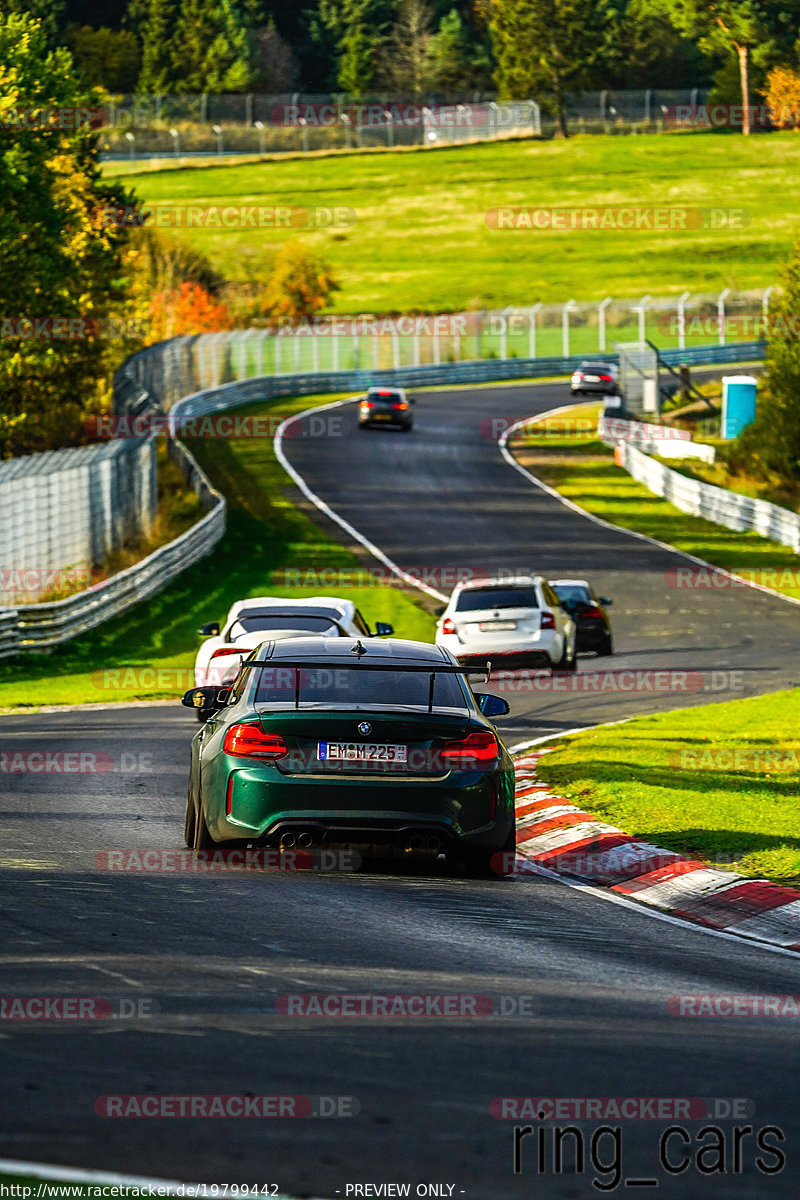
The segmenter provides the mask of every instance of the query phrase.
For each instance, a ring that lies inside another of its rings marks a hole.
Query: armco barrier
[[[657,462],[631,443],[619,442],[616,449],[617,462],[650,491],[666,499],[682,511],[737,531],[751,531],[800,552],[800,516],[769,502],[744,496],[719,487],[691,479]]]
[[[0,659],[27,651],[55,646],[88,631],[158,592],[187,568],[210,552],[225,532],[226,503],[221,494],[214,490],[189,451],[178,443],[170,445],[170,453],[209,511],[203,518],[181,536],[157,550],[138,563],[92,588],[59,601],[0,609]]]

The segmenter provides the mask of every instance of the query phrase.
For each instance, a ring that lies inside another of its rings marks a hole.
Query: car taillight
[[[595,606],[588,606],[581,611],[580,615],[585,617],[594,618],[602,618],[602,614],[599,608]]]
[[[392,405],[393,409],[398,410],[407,410],[409,406],[406,402],[397,402]]]
[[[276,759],[288,754],[288,748],[282,736],[276,734],[263,732],[258,724],[250,723],[231,725],[226,734],[223,743],[223,750],[227,753],[238,756]]]
[[[364,401],[360,404],[360,408],[369,410],[374,408],[374,402]]]
[[[442,623],[442,633],[452,635],[456,633],[456,626],[452,619],[446,617]]]
[[[448,766],[462,766],[467,767],[487,764],[496,760],[498,747],[495,736],[487,731],[477,731],[470,734],[466,738],[447,742],[441,751],[441,757]]]
[[[217,649],[212,653],[210,661],[218,657],[233,654],[242,654],[243,652],[241,648],[233,647],[223,647]]]
[[[613,377],[608,375],[599,375],[598,378],[600,381],[607,382],[614,382]]]
[[[540,629],[556,629],[555,615],[550,612],[542,611],[540,617]]]

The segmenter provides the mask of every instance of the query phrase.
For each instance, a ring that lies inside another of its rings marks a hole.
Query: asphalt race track
[[[672,585],[678,568],[692,567],[685,557],[588,521],[530,483],[504,460],[491,433],[495,420],[515,421],[569,403],[568,389],[561,384],[418,393],[412,434],[383,430],[357,431],[354,405],[336,408],[331,437],[288,437],[282,444],[288,460],[322,499],[401,567],[435,580],[443,569],[530,570],[551,577],[589,577],[600,595],[611,595],[616,654],[609,660],[588,654],[580,658],[580,671],[643,671],[634,691],[626,689],[631,677],[622,676],[619,690],[590,690],[596,681],[541,678],[526,685],[556,690],[525,691],[526,681],[509,681],[503,693],[512,705],[512,715],[499,724],[510,742],[568,728],[717,699],[722,701],[798,685],[800,681],[800,607],[751,588],[679,588]],[[656,681],[651,672],[669,672]]]
[[[796,1101],[797,1018],[681,1017],[669,999],[683,994],[800,994],[800,964],[795,957],[709,934],[539,878],[470,882],[444,865],[386,873],[198,875],[175,870],[181,857],[148,859],[172,868],[162,873],[106,870],[103,850],[181,850],[190,714],[176,706],[153,705],[82,712],[8,716],[0,720],[0,750],[92,755],[96,771],[1,776],[0,965],[3,997],[106,997],[138,1015],[92,1021],[0,1022],[0,1156],[208,1182],[273,1184],[294,1196],[345,1197],[353,1184],[445,1185],[440,1194],[491,1200],[601,1196],[596,1179],[615,1197],[653,1194],[670,1200],[791,1200],[800,1184],[800,1129]],[[744,695],[791,685],[800,634],[800,608],[749,590],[679,591],[665,587],[665,571],[681,562],[674,555],[584,521],[526,483],[479,430],[487,414],[517,418],[565,402],[563,386],[421,395],[414,434],[359,433],[347,408],[341,438],[287,440],[291,460],[321,496],[404,566],[475,565],[585,574],[615,598],[615,667],[742,673]],[[708,1120],[695,1102],[689,1119],[607,1120],[620,1131],[618,1149],[600,1140],[590,1155],[593,1123],[579,1124],[587,1157],[578,1173],[568,1148],[560,1174],[552,1168],[552,1129],[575,1121],[517,1121],[547,1130],[541,1171],[535,1134],[523,1141],[519,1174],[513,1173],[513,1122],[491,1116],[493,1099],[524,1096],[551,1098],[711,1098],[744,1103]],[[113,1118],[95,1114],[98,1097],[117,1096],[352,1096],[355,1116],[270,1119]],[[709,693],[510,695],[509,739],[710,698]],[[489,995],[493,1015],[374,1018],[284,1016],[280,995],[330,992]],[[782,1130],[786,1165],[774,1175],[775,1155],[755,1146],[766,1125]],[[726,1173],[697,1171],[697,1151],[712,1140],[723,1146]],[[675,1175],[658,1166],[659,1138],[674,1123],[687,1130],[667,1147]]]

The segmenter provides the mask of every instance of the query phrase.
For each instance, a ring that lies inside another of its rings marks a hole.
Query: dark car
[[[428,644],[396,639],[379,642],[356,639],[300,638],[263,642],[246,662],[232,688],[194,688],[185,694],[183,704],[217,710],[192,741],[185,833],[188,846],[200,851],[218,844],[308,848],[346,844],[445,855],[464,864],[470,874],[497,874],[497,853],[512,854],[515,847],[514,764],[490,718],[508,713],[508,702],[494,695],[472,693],[465,670],[447,650]]]
[[[402,388],[371,387],[360,402],[358,412],[358,425],[361,430],[379,426],[396,427],[404,431],[410,431],[413,426],[412,406],[414,402]]]
[[[588,394],[605,394],[614,395],[618,394],[618,387],[619,371],[616,365],[604,362],[584,361],[571,376],[570,383],[570,390],[573,395]]]
[[[613,654],[613,640],[611,624],[606,609],[612,605],[612,600],[607,597],[597,597],[586,580],[566,580],[549,581],[552,588],[575,623],[577,632],[576,641],[577,650],[595,650],[599,657]]]

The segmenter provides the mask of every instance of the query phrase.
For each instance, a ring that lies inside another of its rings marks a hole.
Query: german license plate
[[[374,415],[373,420],[384,421],[391,420],[392,418],[391,414],[383,414],[379,413]]]
[[[371,762],[392,763],[406,763],[408,759],[408,747],[403,745],[368,743],[319,742],[317,748],[318,761],[367,763]]]
[[[599,377],[595,375],[588,375],[588,374],[584,376],[584,382],[599,382]]]
[[[483,632],[508,631],[516,629],[518,623],[510,621],[479,622],[479,629]]]

